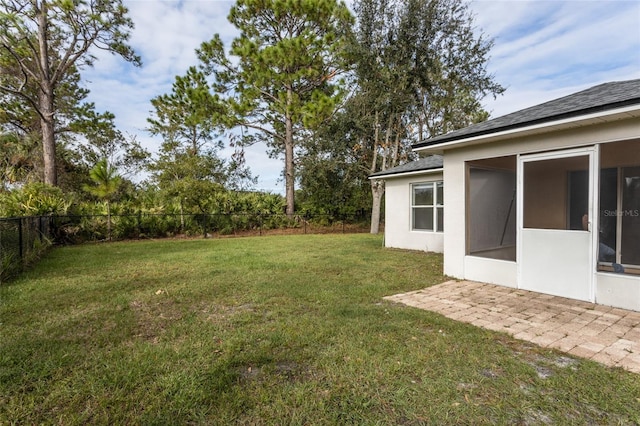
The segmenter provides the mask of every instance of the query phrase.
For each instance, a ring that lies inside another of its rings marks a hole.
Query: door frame
[[[598,143],[588,146],[577,148],[517,155],[516,179],[517,209],[517,223],[516,232],[517,254],[516,258],[517,266],[516,280],[517,288],[521,288],[523,284],[523,241],[524,219],[524,163],[581,156],[588,156],[589,162],[588,213],[589,217],[588,228],[590,235],[589,259],[587,267],[589,268],[588,279],[588,302],[595,302],[598,240],[599,206],[600,147]]]

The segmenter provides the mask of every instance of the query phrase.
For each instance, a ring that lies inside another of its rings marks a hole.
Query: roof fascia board
[[[373,180],[404,177],[409,176],[423,174],[433,174],[439,172],[443,172],[443,168],[439,168],[435,169],[430,169],[422,170],[407,172],[394,173],[372,176],[367,179]]]
[[[577,127],[581,122],[598,121],[605,123],[614,120],[617,116],[628,117],[640,117],[640,104],[574,117],[527,126],[475,136],[463,137],[457,140],[419,147],[413,149],[414,152],[424,152],[441,153],[447,149],[461,147],[466,145],[484,143],[506,139],[507,137],[522,136],[539,133],[543,131],[552,131],[570,127]]]

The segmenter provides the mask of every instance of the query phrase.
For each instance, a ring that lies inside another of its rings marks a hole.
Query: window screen
[[[515,247],[516,243],[516,186],[515,157],[512,162],[513,170],[509,170],[469,167],[468,194],[469,212],[468,225],[468,253],[473,256],[515,261],[516,257]]]
[[[525,228],[569,230],[567,229],[582,230],[582,218],[588,211],[589,165],[589,156],[576,156],[563,158],[534,161],[524,163],[523,207],[523,219]]]

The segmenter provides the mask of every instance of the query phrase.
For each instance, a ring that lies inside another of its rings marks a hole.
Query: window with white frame
[[[418,183],[411,185],[412,196],[411,200],[412,230],[443,232],[444,206],[443,198],[444,192],[443,181],[438,182]]]

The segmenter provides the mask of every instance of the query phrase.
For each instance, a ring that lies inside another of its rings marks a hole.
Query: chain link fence
[[[293,234],[367,232],[369,224],[368,216],[364,215],[343,216],[339,217],[326,215],[297,215],[245,213],[223,214],[153,214],[140,213],[125,215],[111,215],[54,216],[52,224],[54,240],[61,244],[74,244],[90,241],[119,240],[147,238],[196,237],[255,236],[273,234]]]
[[[38,259],[42,252],[52,244],[52,225],[53,217],[49,216],[40,216],[38,217],[0,218],[0,284],[21,271],[23,267]]]
[[[185,238],[194,237],[214,238],[287,234],[354,233],[369,231],[369,216],[365,214],[345,215],[340,217],[328,215],[297,215],[244,213],[226,214],[158,214],[139,213],[126,215],[96,215],[50,216],[14,218],[0,218],[0,284],[19,272],[27,265],[37,259],[46,248],[53,244],[78,244],[89,242],[155,238]]]

